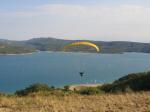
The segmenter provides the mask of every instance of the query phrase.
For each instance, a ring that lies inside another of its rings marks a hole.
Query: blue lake
[[[19,89],[23,89],[23,88],[28,86],[31,84],[39,82],[40,83],[44,83],[58,87],[71,84],[90,83],[104,83],[111,82],[129,73],[138,72],[149,71],[150,69],[150,54],[142,53],[135,53],[113,54],[109,54],[75,53],[70,53],[48,52],[39,52],[41,53],[36,53],[25,55],[1,55],[0,58],[0,91],[5,92],[13,92]],[[79,74],[80,70],[85,72],[85,76],[81,78]]]

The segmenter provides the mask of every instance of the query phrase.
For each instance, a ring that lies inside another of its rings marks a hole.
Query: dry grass
[[[3,97],[5,96],[0,97],[0,112],[150,112],[150,92],[142,92],[138,93],[134,93],[118,94],[117,95],[113,94],[90,95],[90,96],[79,95],[73,94],[65,96],[39,96],[33,95],[35,96],[19,97]]]

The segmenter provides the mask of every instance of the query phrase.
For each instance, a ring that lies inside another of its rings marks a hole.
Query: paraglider
[[[65,51],[70,48],[76,46],[87,46],[95,48],[97,52],[100,52],[100,48],[95,44],[90,42],[83,41],[81,42],[76,42],[69,44],[65,46],[64,45],[63,51]]]
[[[79,72],[79,73],[82,79],[82,77],[83,77],[85,73],[83,72]]]
[[[96,52],[100,52],[100,48],[95,44],[91,42],[83,41],[79,41],[81,42],[75,42],[68,44],[64,46],[63,51],[67,51],[69,49],[73,47],[80,46],[86,46],[94,48],[96,51]],[[85,76],[85,71],[84,73],[82,69],[81,71],[80,69],[79,74],[81,78],[84,76]]]

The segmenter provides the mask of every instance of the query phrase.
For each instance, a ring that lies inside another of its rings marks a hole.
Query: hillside
[[[21,47],[19,51],[24,53],[24,51],[26,52],[30,52],[30,50],[32,51],[34,49],[42,51],[62,51],[63,47],[69,43],[77,41],[83,41],[81,40],[67,40],[52,38],[34,38],[29,40],[23,41],[16,41],[6,40],[0,39],[0,44],[3,44],[10,45],[10,47],[17,46]],[[142,43],[136,42],[118,41],[107,42],[105,41],[90,41],[89,39],[89,41],[94,43],[98,45],[98,46],[102,48],[101,53],[115,53],[132,52],[137,52],[150,53],[150,43]],[[94,52],[94,50],[89,47],[85,47],[81,46],[81,47],[70,49],[71,52],[81,51],[86,52]],[[13,54],[14,53],[17,51],[12,50],[13,48],[9,50],[8,49],[3,49],[1,52],[1,53],[5,52],[7,53],[11,52],[11,50]],[[21,48],[29,48],[25,50],[24,50]],[[87,39],[86,41],[88,41]],[[8,50],[8,52],[6,51]]]
[[[0,93],[0,112],[28,112],[26,111],[33,112],[47,112],[45,111],[54,112],[149,112],[150,108],[150,83],[149,85],[150,77],[150,72],[145,72],[143,73],[136,73],[127,75],[118,79],[111,84],[104,85],[98,86],[80,88],[79,90],[69,90],[69,86],[65,86],[64,88],[56,88],[52,86],[51,87],[45,84],[36,83],[29,86],[24,89],[16,91],[15,94],[10,94],[12,95]],[[128,88],[125,87],[130,87],[130,92]]]
[[[150,92],[143,92],[139,93],[135,93],[117,94],[110,94],[92,95],[88,96],[84,95],[75,95],[55,96],[57,95],[45,96],[33,95],[25,97],[15,97],[17,96],[12,97],[8,97],[0,96],[0,112],[149,112],[150,110]]]
[[[107,84],[103,85],[102,90],[104,90],[106,92],[120,92],[135,91],[150,91],[150,72],[145,72],[143,73],[135,73],[129,74],[126,76],[122,77],[119,79],[115,81],[111,84]]]
[[[17,41],[13,41],[0,39],[0,54],[16,54],[31,53],[36,51],[36,49],[34,48],[23,44],[23,42]]]
[[[102,47],[102,51],[100,52],[105,53],[114,53],[131,52],[139,52],[150,53],[150,43],[143,43],[133,42],[117,41],[108,42],[102,41],[89,41],[92,42],[96,44],[100,47]],[[57,51],[61,51],[64,46],[65,45],[69,43],[77,41],[82,41],[80,40],[66,40],[51,38],[34,38],[36,39],[32,39],[25,42],[28,45],[32,46],[37,49],[40,50],[44,51],[46,50]],[[85,49],[90,52],[93,52],[92,49],[88,48],[81,47],[81,51]],[[72,49],[72,51],[76,51],[76,49]]]

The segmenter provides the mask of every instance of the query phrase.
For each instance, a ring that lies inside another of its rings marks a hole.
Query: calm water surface
[[[150,69],[150,54],[140,53],[135,53],[113,54],[101,54],[79,53],[73,53],[45,52],[39,52],[41,53],[36,53],[28,55],[11,55],[5,56],[1,55],[0,58],[0,91],[7,92],[13,92],[19,89],[21,89],[33,83],[39,82],[41,83],[45,83],[49,85],[57,86],[57,87],[66,85],[70,84],[91,83],[102,83],[111,82],[118,78],[125,75],[129,73],[138,72],[149,71]],[[80,70],[85,72],[85,75],[82,79],[79,75]]]

